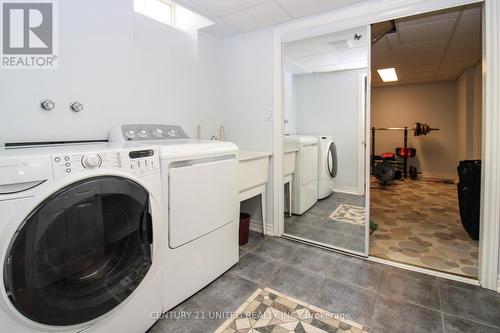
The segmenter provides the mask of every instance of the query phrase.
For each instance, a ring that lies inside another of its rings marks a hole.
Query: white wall
[[[365,181],[359,178],[359,164],[360,134],[363,130],[360,126],[361,117],[362,75],[366,70],[360,70],[350,70],[310,74],[294,75],[294,96],[296,116],[296,128],[298,134],[313,135],[325,135],[332,136],[336,144],[338,163],[337,176],[334,183],[339,189],[356,193],[360,185]]]
[[[481,63],[478,63],[476,66],[465,69],[456,82],[457,86],[457,110],[458,114],[457,125],[457,135],[458,151],[457,156],[458,160],[475,159],[481,159],[482,133],[482,72]]]
[[[272,121],[266,120],[266,111],[272,111],[272,94],[273,90],[272,83],[272,70],[273,66],[272,59],[272,30],[263,30],[257,32],[227,39],[222,41],[223,48],[222,57],[223,68],[222,77],[222,87],[224,94],[222,108],[224,123],[226,130],[226,140],[235,142],[243,150],[257,150],[272,151],[273,129]]]
[[[106,139],[109,128],[119,123],[149,123],[156,122],[181,124],[190,135],[195,135],[197,125],[202,124],[206,138],[217,133],[222,121],[220,79],[220,41],[208,35],[200,34],[198,40],[185,33],[134,13],[132,0],[74,0],[58,2],[59,20],[59,68],[55,70],[4,70],[0,76],[0,143],[8,142],[59,140],[83,140]],[[44,97],[56,101],[56,109],[50,112],[40,111],[39,104]],[[69,111],[69,103],[80,100],[85,106],[85,110],[78,114]]]
[[[243,150],[251,150],[273,152],[273,122],[266,119],[266,112],[272,112],[273,98],[273,52],[272,45],[273,39],[272,30],[266,29],[260,31],[231,38],[222,41],[223,49],[221,61],[223,65],[222,78],[222,87],[224,94],[222,109],[226,140],[234,142]],[[272,185],[273,181],[272,167],[273,159],[270,163],[270,171],[267,194],[267,222],[272,225],[273,219]],[[260,212],[260,206],[257,200],[250,200],[243,205],[242,210],[252,215],[252,220],[261,221]]]
[[[432,132],[426,136],[414,137],[411,133],[409,137],[409,146],[417,149],[417,157],[410,160],[410,165],[415,165],[424,176],[448,178],[456,178],[457,146],[457,98],[455,81],[446,82],[396,86],[372,89],[371,100],[372,126],[379,127],[413,127],[416,122],[426,123],[433,127],[441,130]],[[403,147],[403,132],[376,131],[376,155],[385,152],[394,152],[396,147]]]
[[[461,160],[471,159],[473,152],[473,138],[472,134],[473,132],[473,84],[472,84],[474,73],[474,68],[467,68],[456,81],[457,89],[457,158],[457,162]]]
[[[473,123],[472,136],[473,136],[472,155],[473,159],[482,159],[482,94],[482,62],[480,62],[474,67],[473,84],[473,115],[472,119]]]

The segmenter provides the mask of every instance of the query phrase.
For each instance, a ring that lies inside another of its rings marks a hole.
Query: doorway
[[[370,240],[370,255],[383,259],[477,279],[478,275],[482,133],[482,82],[481,5],[469,5],[372,24],[372,68],[371,103],[372,135],[371,218],[374,225]],[[388,79],[383,73],[391,70],[397,75]]]
[[[497,291],[499,261],[498,244],[500,224],[497,218],[500,207],[499,192],[496,171],[500,162],[497,154],[500,118],[495,111],[500,103],[500,98],[497,93],[500,83],[496,74],[500,67],[499,58],[500,54],[499,35],[496,23],[500,14],[500,4],[493,0],[477,1],[457,1],[456,5],[479,3],[484,4],[482,9],[484,46],[483,61],[483,143],[481,197],[481,210],[480,248],[478,260],[478,278],[481,286]],[[283,100],[283,43],[328,33],[334,31],[340,31],[363,25],[399,18],[412,16],[416,13],[428,13],[450,7],[451,3],[447,0],[426,1],[422,0],[409,4],[396,1],[389,1],[373,6],[368,3],[363,3],[341,11],[337,11],[318,17],[285,25],[274,30],[274,41],[273,46],[274,62],[273,90],[274,120],[273,126],[274,134],[273,185],[274,227],[273,231],[275,236],[282,236],[284,232],[285,193],[281,190],[283,186],[284,147],[283,124],[284,119]],[[402,265],[395,262],[384,261],[390,264],[439,276],[474,283],[472,279],[468,279],[434,270],[428,270],[408,265]],[[369,167],[367,167],[365,180],[369,183],[370,179]],[[365,161],[370,165],[369,148]],[[370,187],[366,186],[366,196],[370,197]],[[368,110],[366,123],[370,125],[370,114]],[[364,205],[369,212],[370,199]],[[366,138],[371,134],[367,125]],[[370,88],[367,92],[367,99],[370,100]],[[369,72],[368,84],[372,79]],[[369,139],[365,144],[370,147]]]

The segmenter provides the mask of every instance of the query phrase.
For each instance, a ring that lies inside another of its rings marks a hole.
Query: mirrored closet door
[[[285,43],[284,48],[283,80],[284,120],[284,181],[285,201],[284,236],[328,247],[367,256],[367,241],[369,224],[365,207],[366,183],[366,163],[365,144],[366,122],[366,91],[368,66],[369,36],[367,26]]]

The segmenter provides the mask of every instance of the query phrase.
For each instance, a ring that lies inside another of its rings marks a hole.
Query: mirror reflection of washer
[[[47,147],[0,149],[0,240],[1,248],[0,257],[2,265],[0,305],[0,325],[2,331],[30,333],[39,332],[145,332],[157,319],[151,314],[163,312],[163,262],[162,258],[163,232],[158,204],[161,199],[161,182],[158,153],[155,147],[125,148],[98,143],[97,145],[59,145]]]
[[[318,199],[323,199],[327,197],[333,193],[334,180],[337,174],[337,154],[335,144],[332,136],[318,136],[319,143],[318,156]]]

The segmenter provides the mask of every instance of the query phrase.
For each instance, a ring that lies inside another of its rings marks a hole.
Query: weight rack
[[[371,132],[371,166],[372,170],[375,163],[375,135],[376,131],[403,131],[404,138],[403,141],[403,145],[404,153],[402,157],[404,161],[401,163],[394,162],[391,164],[397,164],[403,166],[403,178],[408,178],[408,157],[406,153],[408,148],[408,131],[411,129],[408,127],[384,127],[378,128],[372,127]],[[419,123],[417,122],[414,128],[411,128],[415,136],[426,135],[432,131],[436,131],[440,128],[432,128],[425,124]]]

